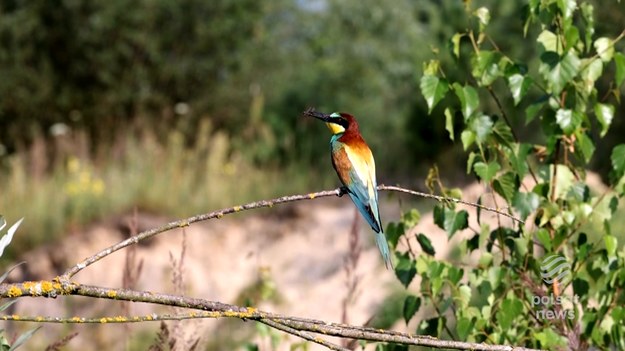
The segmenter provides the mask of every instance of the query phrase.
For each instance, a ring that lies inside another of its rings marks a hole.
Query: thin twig
[[[430,198],[439,201],[443,202],[444,201],[457,203],[467,205],[487,211],[502,215],[522,224],[526,223],[522,220],[498,209],[470,202],[465,201],[460,199],[440,196],[429,194],[411,190],[396,186],[379,185],[377,190],[386,190],[399,192],[406,193],[426,198]]]
[[[336,344],[327,341],[321,338],[300,330],[291,327],[285,324],[269,319],[261,319],[260,322],[265,324],[274,328],[299,337],[326,347],[331,350],[344,351],[351,351],[351,350]]]
[[[67,284],[72,277],[85,268],[105,257],[124,248],[156,235],[176,228],[180,228],[188,226],[193,223],[216,218],[221,218],[226,215],[247,210],[270,207],[279,204],[304,200],[310,200],[321,197],[338,196],[340,193],[340,188],[332,190],[328,190],[306,194],[284,196],[269,200],[263,200],[210,212],[171,222],[163,226],[145,231],[113,245],[89,257],[70,268],[62,275],[59,278],[60,282]],[[394,191],[406,193],[426,198],[435,199],[439,201],[449,201],[463,204],[479,208],[505,216],[521,223],[525,222],[509,214],[497,209],[453,198],[444,197],[415,191],[397,186],[378,185],[377,189],[383,191]]]

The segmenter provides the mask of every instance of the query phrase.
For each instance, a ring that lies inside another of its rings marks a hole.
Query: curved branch
[[[264,200],[253,202],[243,205],[231,207],[174,221],[157,228],[150,229],[115,244],[95,254],[78,263],[64,272],[59,278],[60,282],[67,284],[72,277],[79,272],[90,265],[111,254],[126,247],[164,232],[177,228],[189,226],[190,224],[216,218],[221,218],[226,215],[247,210],[270,207],[279,204],[304,200],[311,200],[317,198],[341,195],[340,188],[332,190],[327,190],[305,194],[285,196],[269,200]],[[383,191],[393,191],[400,192],[441,201],[448,201],[468,205],[505,216],[522,223],[523,221],[509,214],[497,209],[465,201],[460,199],[444,197],[415,191],[397,186],[378,185],[377,189]]]
[[[128,301],[150,303],[200,310],[202,311],[179,315],[153,315],[141,317],[126,317],[122,316],[93,318],[66,318],[44,317],[0,316],[0,319],[18,321],[65,323],[126,323],[172,319],[217,318],[225,317],[256,321],[335,350],[345,351],[346,349],[308,333],[378,342],[386,342],[400,344],[464,350],[505,351],[537,351],[533,349],[503,345],[494,345],[448,340],[442,340],[432,337],[337,323],[331,323],[320,320],[288,316],[258,310],[254,308],[244,307],[190,297],[124,289],[115,289],[71,283],[67,285],[52,281],[40,281],[15,284],[0,284],[0,298],[23,297],[55,297],[61,295],[74,295]]]

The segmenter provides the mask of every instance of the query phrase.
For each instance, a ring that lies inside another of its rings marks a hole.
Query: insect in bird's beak
[[[312,107],[311,107],[304,111],[303,115],[313,117],[325,121],[323,122],[328,122],[332,117],[332,115],[325,114],[317,111]]]

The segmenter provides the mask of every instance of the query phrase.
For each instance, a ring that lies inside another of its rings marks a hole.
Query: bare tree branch
[[[1,320],[62,323],[129,323],[136,322],[201,318],[221,318],[225,317],[256,321],[335,350],[347,350],[341,346],[326,341],[309,333],[376,342],[382,342],[462,350],[507,351],[537,351],[533,349],[503,345],[494,345],[448,340],[442,340],[432,337],[351,325],[298,317],[287,316],[250,308],[190,297],[124,289],[115,289],[72,283],[66,286],[56,281],[39,281],[14,284],[0,284],[0,298],[15,297],[55,297],[61,295],[72,295],[157,304],[201,310],[202,311],[179,315],[155,315],[127,317],[123,316],[92,318],[83,318],[27,317],[12,315],[0,316]]]

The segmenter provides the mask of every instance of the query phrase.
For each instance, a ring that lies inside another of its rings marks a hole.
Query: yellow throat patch
[[[327,123],[326,121],[326,125],[334,135],[345,132],[345,128],[340,125],[333,123]]]

